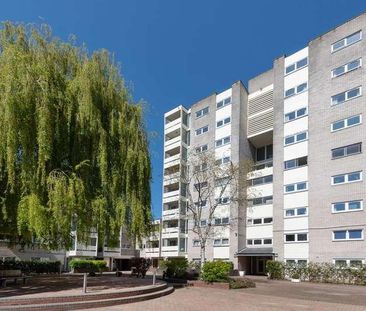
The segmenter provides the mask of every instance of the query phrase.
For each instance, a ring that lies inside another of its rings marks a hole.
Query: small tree
[[[215,217],[215,212],[220,204],[230,202],[242,207],[247,195],[247,188],[246,177],[252,166],[252,162],[248,159],[235,164],[228,159],[228,161],[216,160],[214,153],[206,152],[205,153],[193,154],[190,155],[187,168],[181,173],[182,183],[186,187],[187,207],[187,214],[192,226],[190,230],[196,235],[200,245],[200,251],[201,267],[206,259],[206,249],[208,241],[212,239],[214,234],[213,226]],[[228,221],[220,224],[222,229],[226,227],[232,227],[238,220],[237,215],[230,215]]]

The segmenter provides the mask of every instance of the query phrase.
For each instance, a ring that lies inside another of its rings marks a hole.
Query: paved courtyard
[[[167,310],[172,311],[194,311],[198,310],[223,311],[246,310],[256,311],[263,310],[282,310],[289,311],[293,310],[332,311],[351,311],[366,310],[366,287],[324,284],[304,283],[296,284],[284,281],[270,281],[268,282],[257,282],[257,288],[249,289],[228,290],[200,288],[186,288],[178,289],[172,294],[161,298],[119,306],[108,307],[104,307],[103,310],[146,311],[163,311]],[[102,310],[100,309],[87,309],[90,310]]]

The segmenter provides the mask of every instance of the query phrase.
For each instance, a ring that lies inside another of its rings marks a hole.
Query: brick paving
[[[178,289],[173,293],[167,296],[147,301],[139,302],[121,306],[105,307],[102,309],[87,309],[90,310],[100,310],[113,311],[117,310],[132,311],[171,311],[200,311],[204,310],[215,311],[232,311],[239,310],[262,311],[273,310],[290,311],[294,310],[329,311],[353,311],[366,310],[366,287],[324,284],[304,283],[296,284],[284,281],[270,281],[266,282],[257,282],[257,288],[232,290],[199,288],[193,287]]]

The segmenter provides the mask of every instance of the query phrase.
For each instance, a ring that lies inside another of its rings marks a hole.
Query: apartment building
[[[366,126],[363,121],[366,110],[366,103],[363,95],[366,79],[366,72],[362,62],[366,55],[366,12],[309,42],[307,46],[292,54],[274,59],[273,68],[249,80],[247,89],[239,81],[223,92],[212,95],[192,105],[189,109],[180,106],[166,113],[164,117],[165,122],[163,202],[162,221],[163,225],[161,257],[175,257],[184,256],[191,260],[199,259],[199,250],[186,213],[185,187],[192,186],[182,184],[177,177],[185,168],[187,156],[190,152],[213,150],[217,159],[228,156],[233,163],[249,158],[255,162],[253,171],[248,174],[248,200],[242,207],[230,203],[220,209],[223,218],[235,217],[241,220],[223,236],[214,237],[207,251],[207,260],[223,259],[233,261],[236,267],[249,273],[258,274],[264,273],[265,263],[268,259],[302,263],[313,261],[352,265],[366,262],[366,244],[364,237],[366,226],[366,217],[363,205],[366,195],[364,172],[366,168],[366,156],[362,149],[366,136]]]

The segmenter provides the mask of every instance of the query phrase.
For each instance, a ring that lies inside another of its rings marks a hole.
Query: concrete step
[[[28,300],[28,304],[3,305],[1,300],[0,302],[0,311],[9,310],[36,310],[49,311],[72,310],[102,307],[136,302],[161,297],[169,294],[174,291],[174,287],[168,287],[165,283],[164,286],[159,286],[152,291],[150,290],[143,293],[136,291],[134,295],[133,291],[127,296],[111,298],[105,298],[108,296],[101,294],[87,295],[82,295],[83,300],[49,302],[45,296],[43,302],[37,303]],[[59,297],[51,297],[54,298],[61,298]]]

